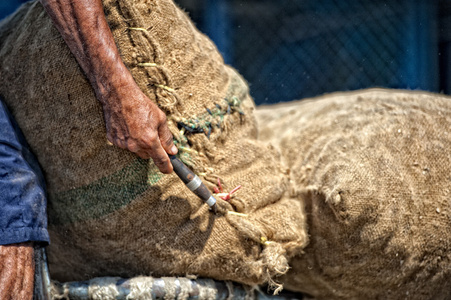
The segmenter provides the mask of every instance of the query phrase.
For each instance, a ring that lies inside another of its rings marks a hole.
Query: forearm
[[[111,32],[105,19],[101,0],[40,0],[90,81],[98,99],[103,107],[107,135],[107,139],[118,147],[130,150],[145,159],[152,158],[161,171],[165,173],[173,172],[167,153],[176,154],[177,150],[173,143],[171,134],[168,127],[165,114],[143,93],[122,61]]]
[[[0,246],[0,299],[3,300],[17,299],[22,300],[31,300],[33,295],[34,273],[34,251],[32,242],[24,243],[10,245]]]
[[[102,5],[101,0],[41,0],[41,2],[81,67],[87,76],[97,94],[98,99],[102,102],[106,101],[111,90],[119,86],[130,84],[134,82],[132,76],[123,63],[121,59],[110,29],[105,18]]]

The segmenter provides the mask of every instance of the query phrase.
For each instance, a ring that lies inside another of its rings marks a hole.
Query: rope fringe
[[[243,217],[248,217],[248,215],[246,214],[236,212],[232,211],[231,211],[226,212],[230,215],[233,215]]]
[[[265,232],[264,226],[259,226],[260,221],[246,214],[239,213],[232,211],[227,211],[227,220],[245,237],[263,246],[260,258],[257,262],[261,265],[262,274],[269,287],[276,296],[283,289],[283,285],[273,279],[285,274],[289,269],[288,261],[286,255],[287,253],[281,243],[273,241],[269,241]]]
[[[129,30],[133,30],[140,31],[148,32],[149,31],[145,28],[133,27],[128,27]]]
[[[138,63],[138,66],[145,67],[158,67],[159,65],[155,63]]]
[[[154,84],[154,86],[161,88],[172,93],[176,92],[175,91],[174,89],[164,85],[160,84]]]

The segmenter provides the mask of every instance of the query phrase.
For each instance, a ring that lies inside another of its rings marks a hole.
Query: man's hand
[[[174,155],[178,152],[172,141],[172,135],[167,126],[165,114],[145,96],[136,84],[131,74],[122,62],[111,32],[105,18],[101,0],[40,0],[46,10],[90,81],[96,93],[97,99],[102,103],[106,125],[108,140],[117,146],[131,151],[143,158],[152,158],[159,169],[164,173],[172,173],[172,167],[167,153]]]
[[[34,270],[35,266],[34,261],[34,254],[33,243],[30,242],[24,243],[0,246],[0,300],[29,300],[33,298],[34,278]]]
[[[172,136],[168,128],[166,121],[166,115],[152,102],[148,99],[136,85],[134,81],[129,81],[115,89],[115,88],[110,89],[106,96],[108,100],[102,100],[104,115],[106,123],[107,135],[108,140],[115,145],[133,152],[145,159],[152,158],[157,167],[164,173],[168,173],[172,171],[172,166],[168,160],[168,155],[165,153],[176,154],[178,150],[173,143]],[[100,97],[105,96],[100,93]]]

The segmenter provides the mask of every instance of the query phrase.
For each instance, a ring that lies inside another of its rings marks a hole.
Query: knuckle
[[[167,118],[166,114],[165,114],[162,112],[161,111],[160,118],[160,122],[163,124],[167,124]]]
[[[158,132],[154,130],[149,130],[151,131],[147,132],[145,140],[149,142],[151,144],[155,143],[157,141],[158,137]]]

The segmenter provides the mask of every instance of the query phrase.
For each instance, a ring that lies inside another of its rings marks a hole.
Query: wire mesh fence
[[[399,0],[395,1],[373,0],[175,0],[179,5],[187,10],[199,28],[212,38],[228,63],[237,68],[249,82],[252,94],[258,104],[293,100],[335,91],[352,90],[370,87],[408,88],[451,93],[451,0]],[[13,11],[23,0],[1,0],[0,5],[0,19]]]
[[[352,90],[370,87],[381,87],[419,89],[434,91],[440,90],[438,39],[438,13],[440,4],[439,0],[401,0],[397,1],[369,0],[282,0],[278,1],[266,0],[176,0],[179,4],[190,12],[198,26],[216,42],[226,61],[238,69],[250,83],[251,93],[258,104],[292,100],[334,91]]]
[[[439,12],[439,55],[440,77],[440,90],[448,94],[451,94],[451,1],[447,0],[440,1]]]

